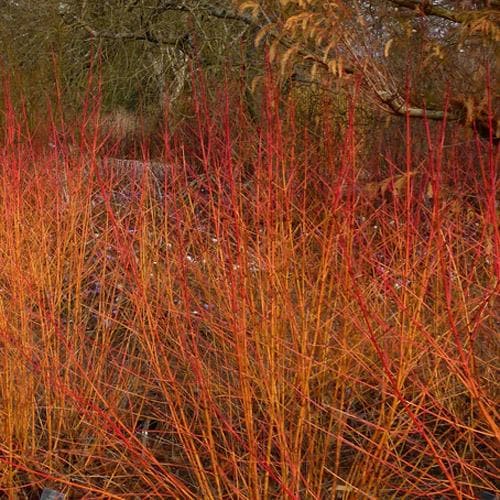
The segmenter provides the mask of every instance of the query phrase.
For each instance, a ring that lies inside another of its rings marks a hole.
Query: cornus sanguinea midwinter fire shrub
[[[0,163],[0,489],[11,498],[26,498],[46,488],[84,498],[470,498],[495,491],[498,426],[495,371],[499,264],[495,166],[497,150],[476,138],[456,142],[453,131],[411,125],[402,148],[394,141],[380,141],[378,155],[360,149],[365,130],[355,122],[355,102],[346,128],[333,136],[326,118],[317,137],[298,120],[292,107],[274,106],[269,92],[260,123],[252,122],[230,94],[222,91],[216,100],[194,93],[194,122],[181,133],[162,135],[163,151],[152,159],[146,144],[132,162],[113,156],[113,149],[90,123],[68,125],[48,147],[32,141],[21,115],[6,107]],[[421,147],[412,143],[427,128]]]

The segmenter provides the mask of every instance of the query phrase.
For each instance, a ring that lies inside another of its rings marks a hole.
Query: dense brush
[[[318,138],[306,130],[291,108],[276,105],[270,91],[259,124],[248,119],[238,100],[223,92],[211,102],[203,92],[194,95],[192,134],[163,134],[163,157],[150,162],[147,147],[143,147],[141,162],[127,162],[103,156],[103,138],[96,131],[97,116],[89,112],[77,133],[54,134],[49,148],[33,143],[21,117],[8,107],[0,163],[0,488],[10,498],[26,498],[45,487],[71,493],[70,498],[475,498],[482,491],[495,491],[498,427],[495,376],[499,242],[495,193],[495,149],[478,141],[449,145],[440,126],[426,132],[422,147],[414,147],[410,128],[403,149],[382,141],[377,155],[363,153],[363,130],[355,124],[354,104],[347,127],[334,138],[326,121]]]

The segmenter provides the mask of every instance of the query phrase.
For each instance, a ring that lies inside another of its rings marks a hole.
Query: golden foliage
[[[271,23],[266,25],[260,29],[255,37],[254,43],[256,48],[257,47],[258,47],[266,36],[270,34],[275,28],[274,24]]]
[[[260,11],[260,6],[258,2],[253,0],[246,0],[239,5],[239,11],[240,13],[244,13],[246,11],[250,11],[253,18],[255,19],[257,18]]]
[[[275,22],[266,25],[260,29],[255,38],[255,44],[259,46],[266,37],[271,34],[275,37],[269,44],[269,59],[279,65],[281,77],[286,77],[298,63],[313,80],[319,78],[320,71],[324,70],[326,74],[336,77],[342,76],[344,71],[344,60],[338,57],[335,50],[340,41],[338,34],[341,30],[339,13],[340,3],[335,1],[299,0],[280,0],[280,14]],[[244,5],[249,6],[246,1]]]
[[[386,43],[384,47],[384,57],[389,57],[390,49],[392,45],[394,42],[394,38],[390,38]]]

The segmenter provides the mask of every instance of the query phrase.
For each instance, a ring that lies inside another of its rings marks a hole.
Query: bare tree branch
[[[115,40],[134,41],[143,41],[158,45],[166,45],[173,46],[182,51],[186,51],[186,39],[186,35],[179,37],[174,37],[169,39],[159,38],[153,34],[150,30],[146,30],[139,32],[113,32],[105,30],[98,30],[94,28],[84,20],[79,18],[74,18],[74,22],[90,34],[93,38],[99,38]],[[188,39],[187,44],[188,46],[190,41]]]
[[[164,12],[171,11],[188,12],[201,11],[212,17],[225,20],[239,21],[251,26],[259,26],[259,24],[253,19],[251,15],[244,13],[239,13],[232,9],[218,5],[205,4],[197,5],[196,8],[188,5],[184,2],[176,1],[167,1],[162,3],[157,7],[152,8],[155,14],[160,14]]]
[[[456,121],[477,131],[480,137],[489,139],[491,133],[493,141],[496,145],[500,140],[500,134],[498,118],[494,116],[490,117],[486,114],[480,113],[475,116],[471,119],[468,118],[466,109],[464,109],[464,104],[460,102],[452,102],[451,108],[447,112],[439,110],[430,110],[409,106],[398,94],[394,94],[384,91],[377,91],[378,98],[396,115],[403,116],[409,116],[412,118],[422,118],[439,121],[446,119],[449,121]]]
[[[457,23],[464,23],[470,21],[472,16],[476,16],[482,13],[487,13],[487,11],[481,10],[461,10],[457,11],[434,5],[430,1],[424,0],[388,0],[392,3],[398,6],[418,11],[424,14],[441,18]],[[498,2],[491,2],[491,7],[497,7]]]
[[[415,118],[426,118],[432,120],[442,120],[446,117],[451,120],[457,120],[459,116],[456,116],[452,113],[446,113],[440,110],[427,110],[422,108],[418,108],[410,106],[404,101],[400,95],[396,94],[390,94],[388,91],[376,91],[376,92],[381,101],[388,106],[393,113],[397,115],[408,115]]]

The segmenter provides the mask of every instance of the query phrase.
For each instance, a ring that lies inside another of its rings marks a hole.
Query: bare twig
[[[470,21],[472,17],[488,13],[488,11],[483,10],[453,10],[442,7],[425,0],[388,0],[393,4],[397,5],[398,7],[402,7],[418,11],[423,14],[437,17],[457,23],[464,23]],[[498,8],[500,4],[499,2],[491,2],[491,7]]]

